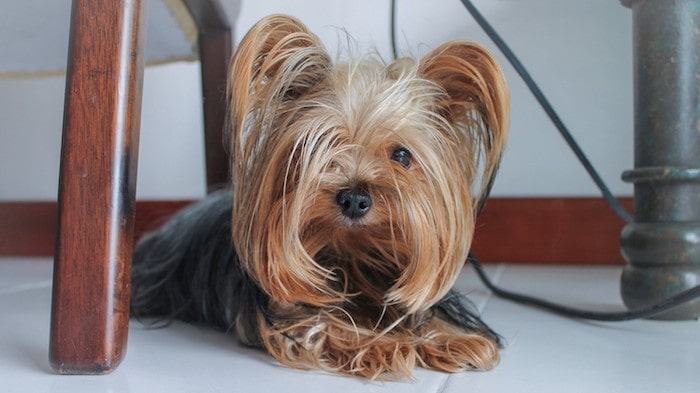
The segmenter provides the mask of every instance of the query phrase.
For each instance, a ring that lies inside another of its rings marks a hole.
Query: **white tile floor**
[[[639,321],[616,324],[590,323],[566,319],[516,305],[491,297],[476,280],[472,271],[466,269],[457,285],[460,290],[468,292],[482,311],[484,319],[508,341],[501,364],[492,372],[475,372],[450,375],[418,369],[412,382],[373,382],[318,373],[291,370],[278,365],[263,353],[238,346],[230,336],[180,323],[165,329],[151,330],[132,322],[127,357],[116,372],[103,376],[60,376],[52,374],[47,361],[49,325],[51,264],[48,259],[0,258],[0,392],[116,392],[120,393],[137,392],[412,392],[432,393],[483,392],[700,392],[700,322]],[[621,307],[617,290],[619,267],[552,267],[504,265],[489,266],[492,276],[505,287],[545,296],[575,305],[603,310],[612,310]]]

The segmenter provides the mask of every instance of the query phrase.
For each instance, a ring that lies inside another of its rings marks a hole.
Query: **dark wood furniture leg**
[[[59,180],[58,231],[55,254],[50,346],[50,364],[57,372],[67,374],[101,374],[114,370],[125,354],[128,328],[130,292],[130,268],[132,253],[137,158],[143,73],[143,54],[145,30],[145,0],[117,0],[109,1],[73,0],[72,10],[60,176]]]
[[[621,235],[621,249],[627,263],[621,278],[621,295],[628,308],[633,309],[656,303],[697,285],[700,281],[700,84],[700,0],[647,1],[643,0],[622,0],[622,4],[631,7],[633,20],[635,111],[635,168],[623,173],[623,179],[634,184],[634,206],[635,220],[624,228]],[[700,298],[653,317],[657,319],[683,320],[700,318]]]
[[[183,0],[197,26],[199,54],[201,69],[205,142],[205,147],[207,186],[209,192],[219,187],[229,185],[229,159],[222,138],[226,114],[226,83],[228,75],[228,64],[232,54],[232,39],[231,28],[219,2],[215,0]]]

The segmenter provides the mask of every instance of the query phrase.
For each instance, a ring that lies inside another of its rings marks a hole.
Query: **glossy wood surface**
[[[130,277],[135,206],[135,194],[143,71],[145,0],[116,0],[105,2],[73,0],[72,10],[58,201],[58,229],[55,254],[49,363],[56,372],[67,374],[98,374],[110,372],[116,368],[125,354],[129,319]]]
[[[229,159],[222,135],[225,123],[226,109],[226,83],[228,76],[228,66],[232,53],[232,37],[231,28],[221,6],[217,0],[183,0],[198,28],[198,43],[201,68],[205,147],[207,185],[209,191],[229,184]]]

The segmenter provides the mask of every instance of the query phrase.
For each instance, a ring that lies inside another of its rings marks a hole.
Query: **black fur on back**
[[[243,327],[246,332],[253,333],[257,330],[255,317],[257,309],[267,304],[267,297],[241,267],[233,247],[231,236],[232,191],[222,190],[213,193],[201,201],[181,211],[158,231],[145,236],[136,246],[133,259],[131,312],[135,317],[158,317],[166,321],[174,319],[203,323],[224,330],[231,329],[239,313],[244,313],[239,320],[251,325]]]
[[[269,298],[241,267],[233,246],[231,234],[233,191],[223,190],[212,193],[201,201],[181,211],[159,230],[144,237],[136,246],[133,259],[131,312],[134,317],[155,317],[165,323],[174,319],[205,324],[227,331],[233,328],[235,323],[242,323],[246,325],[235,328],[247,337],[240,337],[246,344],[261,345],[255,316],[259,310],[270,320],[274,319],[267,308]],[[466,298],[452,290],[432,308],[438,316],[469,332],[479,333],[500,343],[500,337],[482,322]]]

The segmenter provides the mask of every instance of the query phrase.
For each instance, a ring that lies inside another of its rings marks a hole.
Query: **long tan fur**
[[[491,368],[498,360],[497,346],[486,338],[463,332],[436,318],[428,311],[451,288],[468,255],[474,230],[475,215],[499,163],[507,135],[509,103],[505,80],[495,60],[482,47],[466,42],[449,42],[416,62],[406,58],[387,65],[371,57],[344,64],[333,64],[318,38],[296,19],[278,14],[259,21],[243,39],[231,66],[229,86],[234,217],[233,240],[243,267],[272,300],[272,307],[291,322],[271,324],[260,314],[259,323],[266,349],[282,363],[301,368],[316,367],[338,372],[375,377],[387,372],[406,377],[415,365],[447,371]],[[335,196],[345,188],[360,188],[372,196],[372,209],[358,221],[341,216]],[[391,156],[400,147],[410,152],[410,162],[400,165]]]

